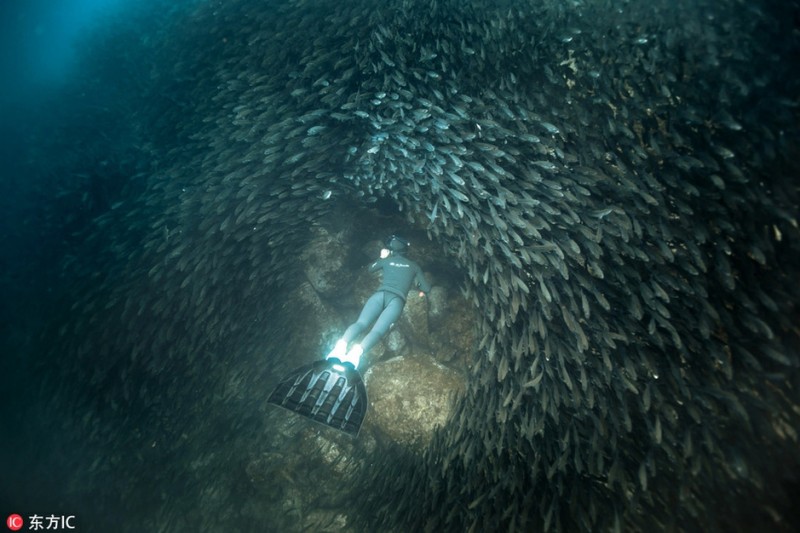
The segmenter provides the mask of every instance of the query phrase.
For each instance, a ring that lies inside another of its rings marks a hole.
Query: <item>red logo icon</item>
[[[24,522],[22,517],[18,514],[10,514],[7,519],[7,525],[10,530],[15,531],[22,529]]]

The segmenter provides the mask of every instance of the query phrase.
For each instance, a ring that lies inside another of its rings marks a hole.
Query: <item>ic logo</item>
[[[7,527],[12,531],[17,531],[23,528],[24,522],[23,518],[18,514],[10,514],[7,519]]]

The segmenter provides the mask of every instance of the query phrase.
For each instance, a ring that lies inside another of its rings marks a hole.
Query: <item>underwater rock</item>
[[[371,366],[364,375],[368,390],[370,405],[363,429],[380,432],[394,442],[420,451],[429,444],[436,427],[445,424],[451,416],[456,396],[464,390],[465,382],[463,376],[439,364],[428,356],[410,355],[394,358]]]
[[[323,357],[326,346],[322,346],[326,339],[324,333],[341,329],[341,321],[333,308],[320,298],[319,294],[310,282],[304,281],[288,293],[285,303],[293,308],[284,312],[298,318],[292,326],[292,338],[290,346],[293,349],[285,354],[288,358],[296,354],[302,360],[318,357]],[[338,290],[340,286],[336,285],[334,290]]]
[[[428,303],[426,297],[420,297],[417,291],[412,288],[408,295],[404,310],[399,321],[396,325],[402,329],[412,332],[410,336],[414,348],[429,349],[431,344],[430,331],[428,325]]]
[[[428,296],[428,301],[429,305],[428,310],[428,317],[431,329],[433,330],[437,329],[437,321],[447,314],[449,295],[444,287],[438,286],[434,286]]]
[[[383,343],[385,347],[385,352],[391,356],[404,355],[408,350],[408,342],[404,334],[397,329],[393,328],[385,338]]]
[[[320,226],[315,226],[312,230],[312,237],[300,257],[302,268],[308,280],[322,299],[329,299],[338,298],[348,294],[356,275],[348,268],[344,268],[344,260],[346,256],[343,252],[344,231],[334,234]]]

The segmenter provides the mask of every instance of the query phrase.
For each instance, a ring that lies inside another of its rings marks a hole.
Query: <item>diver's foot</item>
[[[348,353],[339,359],[344,363],[348,362],[352,364],[354,368],[358,368],[359,363],[361,357],[363,353],[363,349],[360,344],[356,344],[347,352]]]
[[[326,359],[335,358],[342,360],[345,356],[347,349],[347,343],[344,339],[340,339],[336,344],[332,351],[326,356]]]

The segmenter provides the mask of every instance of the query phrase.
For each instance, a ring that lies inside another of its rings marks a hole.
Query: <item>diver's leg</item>
[[[356,322],[349,326],[345,332],[342,338],[348,344],[355,338],[372,324],[381,313],[383,306],[383,292],[377,292],[370,297],[365,304]]]
[[[388,304],[378,318],[370,332],[363,338],[360,344],[362,349],[362,353],[366,353],[386,335],[392,325],[401,315],[405,303],[402,298],[395,296]]]
[[[383,302],[382,293],[373,294],[369,299],[368,299],[363,308],[357,321],[349,326],[342,337],[337,342],[332,350],[325,359],[336,358],[340,360],[345,360],[348,344],[371,324],[380,313],[383,307]]]

